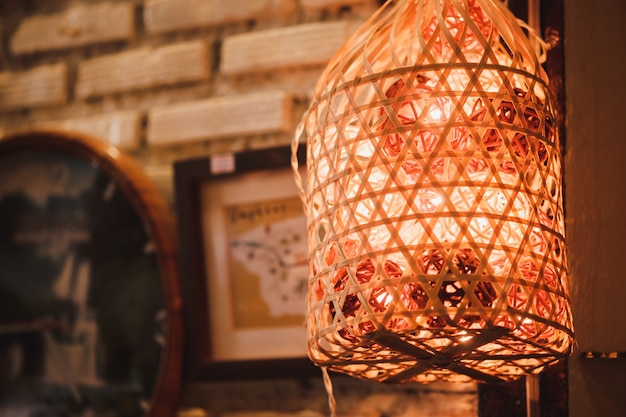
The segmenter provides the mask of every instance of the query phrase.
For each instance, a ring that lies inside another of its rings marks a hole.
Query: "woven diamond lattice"
[[[303,196],[307,210],[310,263],[307,328],[309,357],[318,365],[354,376],[388,382],[413,382],[512,379],[523,374],[540,372],[543,367],[570,353],[573,337],[567,278],[559,141],[545,76],[534,47],[509,10],[498,0],[402,0],[385,4],[336,54],[319,80],[312,103],[300,125],[293,144],[307,140],[307,177]]]

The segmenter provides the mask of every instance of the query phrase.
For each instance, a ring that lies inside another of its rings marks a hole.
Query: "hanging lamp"
[[[306,181],[302,191],[307,216],[310,269],[307,309],[308,355],[320,367],[361,378],[394,383],[435,381],[506,380],[534,373],[572,352],[573,332],[568,290],[559,138],[546,77],[533,44],[507,7],[500,0],[400,0],[387,2],[347,41],[326,67],[292,144],[307,143]]]

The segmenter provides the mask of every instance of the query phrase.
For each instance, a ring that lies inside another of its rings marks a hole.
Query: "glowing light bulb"
[[[466,331],[459,332],[461,333],[459,334],[464,335],[459,338],[459,340],[463,343],[467,342],[473,339],[473,336],[469,335],[468,336]]]
[[[429,112],[429,115],[432,120],[437,121],[441,121],[443,117],[443,112],[438,108],[431,108]]]
[[[393,297],[388,293],[384,291],[375,297],[377,302],[381,305],[388,306],[392,300]]]

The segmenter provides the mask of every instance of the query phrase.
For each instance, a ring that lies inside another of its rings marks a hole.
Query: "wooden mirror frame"
[[[152,389],[150,405],[143,417],[174,417],[178,408],[181,388],[183,339],[182,334],[181,298],[179,286],[174,217],[165,199],[136,161],[113,146],[88,136],[70,132],[48,129],[23,131],[12,134],[0,139],[0,155],[15,152],[32,150],[55,151],[85,160],[98,167],[118,185],[143,222],[147,234],[151,237],[155,247],[156,260],[161,276],[165,308],[167,315],[164,327],[165,344],[162,349],[159,361],[159,368]]]

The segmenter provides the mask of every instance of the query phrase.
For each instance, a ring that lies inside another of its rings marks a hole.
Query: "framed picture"
[[[92,138],[67,132],[42,130],[17,133],[0,141],[0,416],[101,416],[174,417],[177,409],[182,375],[182,334],[181,303],[176,258],[174,218],[166,202],[136,162],[112,146]]]
[[[290,164],[291,151],[289,147],[276,148],[181,161],[174,165],[182,288],[185,301],[184,315],[186,324],[187,370],[191,379],[213,380],[308,376],[317,373],[316,368],[306,357],[306,342],[304,319],[308,274],[306,232],[306,221]],[[305,164],[303,148],[298,155],[301,166]]]

